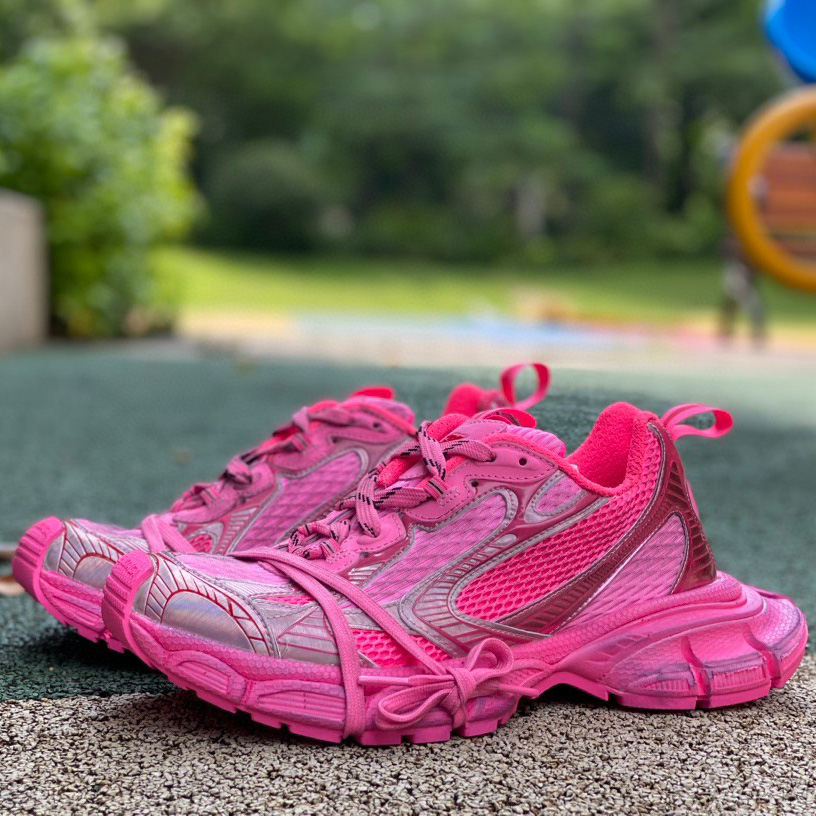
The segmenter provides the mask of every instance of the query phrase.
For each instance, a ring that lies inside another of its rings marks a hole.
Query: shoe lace
[[[454,457],[482,462],[491,461],[496,456],[489,446],[479,441],[464,439],[439,441],[429,434],[430,422],[421,424],[415,440],[407,443],[393,455],[390,461],[362,479],[353,495],[342,501],[335,511],[323,519],[303,524],[291,534],[288,546],[289,552],[307,559],[328,558],[340,548],[355,528],[355,523],[363,533],[374,538],[380,535],[382,522],[379,511],[392,511],[415,507],[431,498],[438,499],[447,491],[445,480],[449,463]],[[402,471],[416,460],[421,462],[428,476],[410,485],[382,484],[384,471],[393,461],[401,462]]]
[[[140,529],[142,536],[147,543],[149,552],[157,553],[169,550],[182,554],[195,554],[199,551],[181,534],[173,522],[171,514],[154,514],[146,517],[140,524]]]
[[[231,557],[263,562],[310,596],[323,610],[336,644],[345,699],[344,736],[359,735],[366,729],[367,721],[365,688],[373,688],[378,695],[375,714],[376,724],[383,729],[405,729],[419,724],[432,709],[440,707],[449,713],[454,729],[468,721],[468,704],[474,697],[495,693],[534,697],[539,693],[535,683],[550,672],[550,665],[536,657],[516,657],[507,644],[496,638],[487,638],[471,649],[463,659],[440,662],[429,656],[394,617],[362,590],[343,577],[327,570],[321,564],[283,550],[269,550],[260,552],[243,551]],[[362,670],[356,641],[345,613],[349,602],[354,605],[386,633],[425,671],[401,676]]]
[[[549,671],[549,664],[534,657],[516,657],[504,641],[489,637],[473,648],[463,659],[441,663],[428,655],[393,616],[362,590],[342,576],[327,570],[319,559],[340,546],[356,523],[365,534],[377,536],[381,528],[380,511],[412,507],[431,498],[437,499],[446,492],[445,477],[456,459],[492,461],[495,453],[487,444],[474,440],[459,439],[438,441],[428,433],[429,423],[421,425],[415,442],[408,443],[385,465],[365,479],[354,496],[343,502],[341,517],[304,525],[291,536],[289,549],[261,549],[236,552],[231,557],[251,561],[278,572],[314,600],[323,610],[336,644],[345,696],[345,736],[362,734],[366,727],[366,688],[373,688],[378,695],[375,720],[382,729],[403,729],[418,724],[433,708],[440,707],[448,712],[455,729],[468,721],[468,703],[477,696],[494,693],[534,696],[538,693],[535,683]],[[378,674],[376,669],[363,673],[355,639],[344,609],[350,601],[395,641],[425,671],[405,676]],[[188,541],[161,518],[149,517],[143,524],[143,532],[153,553],[169,547],[177,552],[195,552]],[[382,477],[398,475],[419,462],[427,473],[413,484],[381,484]]]
[[[260,445],[233,458],[215,482],[194,484],[175,502],[170,511],[173,515],[210,506],[216,501],[230,494],[237,494],[269,480],[272,461],[280,453],[301,452],[309,446],[312,423],[318,422],[339,427],[348,426],[358,421],[366,414],[354,413],[336,404],[323,404],[318,407],[304,407],[294,414],[290,424],[275,431],[271,437]]]

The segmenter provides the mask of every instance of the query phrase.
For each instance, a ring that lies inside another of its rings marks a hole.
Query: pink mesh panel
[[[260,546],[269,546],[279,542],[284,535],[300,524],[313,519],[320,510],[348,494],[361,476],[361,462],[356,453],[348,453],[329,461],[303,478],[293,479],[282,478],[281,492],[275,497],[239,543],[235,550],[240,550]]]
[[[583,488],[569,477],[565,476],[560,479],[555,485],[543,495],[534,509],[539,513],[543,515],[551,515],[560,512],[564,509],[583,492]]]
[[[463,613],[480,619],[492,621],[514,612],[539,599],[585,570],[624,536],[646,508],[655,488],[660,469],[661,448],[657,439],[650,435],[646,444],[643,476],[637,484],[610,500],[598,510],[565,531],[531,546],[476,579],[465,588],[456,601],[457,608]]]
[[[411,665],[416,661],[396,643],[387,633],[380,631],[352,630],[359,652],[381,668]],[[439,661],[446,660],[449,656],[434,644],[421,636],[411,635],[412,639],[432,658]]]
[[[141,537],[140,531],[136,529],[125,529],[114,525],[83,519],[74,519],[72,522],[90,532],[102,535],[127,535],[133,537]]]
[[[381,603],[400,599],[419,582],[485,538],[497,528],[505,518],[506,510],[505,499],[499,495],[494,495],[466,512],[453,523],[432,531],[415,530],[412,544],[405,554],[373,579],[365,588],[367,593]]]
[[[315,602],[313,597],[303,594],[301,595],[279,596],[272,595],[265,599],[267,600],[276,603],[298,606],[305,605]]]
[[[681,517],[674,515],[652,534],[634,555],[609,582],[569,624],[585,623],[585,622],[615,611],[634,602],[641,602],[651,600],[669,595],[674,587],[683,566],[686,554],[686,532]]]
[[[286,582],[284,578],[278,574],[261,566],[260,564],[228,556],[221,556],[205,554],[186,554],[177,557],[183,565],[204,575],[228,580],[254,582],[261,583],[266,585]]]

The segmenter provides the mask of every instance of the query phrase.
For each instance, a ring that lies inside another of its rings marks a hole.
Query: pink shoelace
[[[277,453],[303,451],[309,444],[310,424],[317,422],[341,427],[364,422],[367,416],[361,412],[355,413],[336,404],[325,404],[319,407],[304,407],[294,414],[290,425],[275,432],[272,437],[257,447],[235,457],[231,460],[217,481],[210,483],[198,483],[189,488],[173,505],[170,512],[174,516],[212,506],[218,499],[223,499],[228,503],[234,501],[239,494],[253,487],[261,487],[270,482],[272,476],[270,464]],[[372,426],[377,421],[375,417],[371,417]]]
[[[257,447],[232,459],[216,482],[194,484],[172,507],[168,513],[150,515],[141,522],[140,530],[147,543],[150,552],[160,552],[167,549],[179,553],[195,553],[199,551],[177,529],[175,521],[202,521],[197,516],[201,510],[211,507],[220,499],[226,505],[232,505],[243,492],[254,487],[260,489],[274,478],[271,465],[273,457],[278,453],[301,451],[308,447],[311,423],[319,422],[339,427],[371,421],[372,427],[378,420],[361,412],[355,413],[336,404],[324,404],[318,407],[303,407],[294,414],[290,425],[276,431],[272,437]],[[382,413],[374,407],[369,407],[376,414]]]
[[[408,442],[392,456],[390,463],[402,460],[404,468],[413,458],[419,457],[428,473],[428,477],[414,485],[395,485],[385,486],[381,485],[385,464],[361,480],[354,495],[341,502],[337,512],[323,519],[303,525],[292,534],[288,548],[291,553],[312,559],[328,557],[340,547],[352,531],[355,520],[365,535],[377,537],[381,530],[380,510],[396,510],[414,507],[430,498],[438,499],[447,489],[445,483],[447,460],[453,456],[484,462],[491,461],[495,455],[488,445],[475,440],[454,440],[440,442],[428,434],[430,423],[421,424],[415,441]]]
[[[166,514],[161,516],[155,514],[145,517],[140,526],[140,530],[148,545],[149,552],[156,553],[169,550],[179,553],[193,554],[199,552],[179,531]]]
[[[366,534],[377,536],[381,525],[379,511],[413,507],[429,499],[438,499],[447,489],[444,481],[447,468],[454,457],[490,462],[495,456],[490,446],[475,440],[438,441],[429,435],[427,422],[420,429],[416,442],[409,443],[392,458],[391,463],[401,460],[406,464],[419,457],[428,475],[415,485],[379,485],[384,467],[364,479],[354,497],[343,502],[343,512],[326,520],[305,525],[292,536],[290,551],[272,550],[236,552],[233,557],[259,562],[279,572],[321,606],[332,631],[338,652],[346,705],[344,736],[363,733],[366,726],[366,687],[384,689],[377,702],[376,724],[385,730],[415,726],[436,706],[449,712],[455,729],[467,722],[469,701],[480,695],[499,693],[523,696],[536,696],[535,682],[550,669],[547,663],[533,658],[516,659],[507,643],[489,637],[473,648],[463,660],[440,662],[430,657],[392,616],[362,590],[321,566],[318,559],[335,551],[351,533],[355,520]],[[400,677],[362,672],[354,635],[343,611],[338,595],[358,607],[416,661],[426,672]]]

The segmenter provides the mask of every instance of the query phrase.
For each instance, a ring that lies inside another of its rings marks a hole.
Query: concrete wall
[[[42,213],[37,202],[18,194],[0,190],[0,352],[23,346],[32,345],[45,340],[47,329],[47,294],[46,259]]]

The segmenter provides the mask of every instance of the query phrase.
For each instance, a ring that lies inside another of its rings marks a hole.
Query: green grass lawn
[[[381,313],[393,314],[452,315],[491,313],[529,317],[553,317],[632,323],[666,323],[701,318],[712,319],[720,298],[720,264],[716,259],[678,262],[639,262],[611,265],[555,266],[539,269],[526,269],[511,265],[483,266],[449,265],[429,261],[366,259],[311,256],[297,258],[229,253],[187,248],[168,248],[157,253],[156,262],[163,281],[177,292],[184,311],[246,310],[286,313],[333,311],[364,314]],[[816,319],[816,298],[783,289],[770,281],[761,281],[772,319],[799,325]]]

